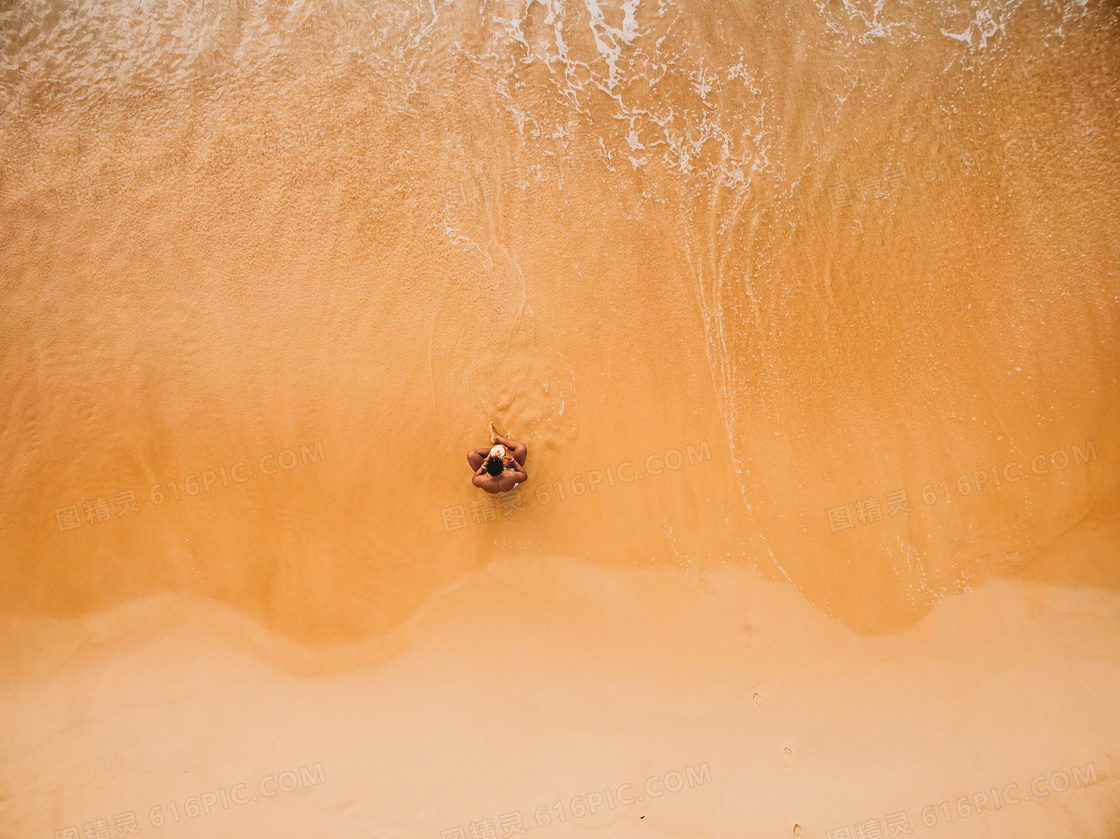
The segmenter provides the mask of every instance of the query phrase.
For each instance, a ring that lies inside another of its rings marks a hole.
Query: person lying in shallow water
[[[474,472],[472,484],[491,494],[495,494],[509,491],[528,478],[523,468],[528,450],[525,445],[497,434],[492,423],[490,423],[491,441],[494,445],[489,449],[481,448],[468,451],[467,459]]]

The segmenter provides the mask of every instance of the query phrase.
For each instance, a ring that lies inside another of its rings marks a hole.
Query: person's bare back
[[[491,440],[494,445],[491,449],[472,449],[467,456],[474,473],[472,480],[473,485],[491,494],[508,492],[528,478],[524,465],[528,450],[524,444],[498,435],[491,422],[490,427]]]

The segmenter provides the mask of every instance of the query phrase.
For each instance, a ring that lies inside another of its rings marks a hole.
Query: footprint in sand
[[[481,418],[494,421],[499,431],[544,448],[571,446],[577,436],[574,371],[563,356],[558,335],[533,310],[527,297],[520,269],[512,261],[495,254],[490,275],[449,282],[432,318],[429,359],[433,406],[440,428],[441,442],[457,442],[462,430],[477,426]]]

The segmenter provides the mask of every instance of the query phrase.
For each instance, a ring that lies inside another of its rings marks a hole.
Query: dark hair
[[[504,464],[502,458],[491,456],[486,460],[485,464],[488,474],[495,477],[501,475],[504,468]]]

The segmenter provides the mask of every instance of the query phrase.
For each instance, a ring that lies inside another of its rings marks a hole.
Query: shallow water
[[[860,632],[890,630],[916,621],[939,596],[1022,570],[1029,552],[1089,516],[1115,516],[1116,306],[1116,23],[1103,4],[947,6],[636,4],[119,5],[22,3],[4,12],[4,244],[6,328],[6,607],[69,615],[171,587],[228,601],[288,635],[312,641],[364,638],[392,627],[446,581],[497,556],[556,551],[598,562],[695,567],[749,562]],[[483,443],[489,418],[532,445],[530,490],[707,442],[712,461],[643,484],[585,496],[447,533],[441,511],[478,500],[462,474],[462,451]],[[241,485],[218,470],[319,442],[325,456]]]

